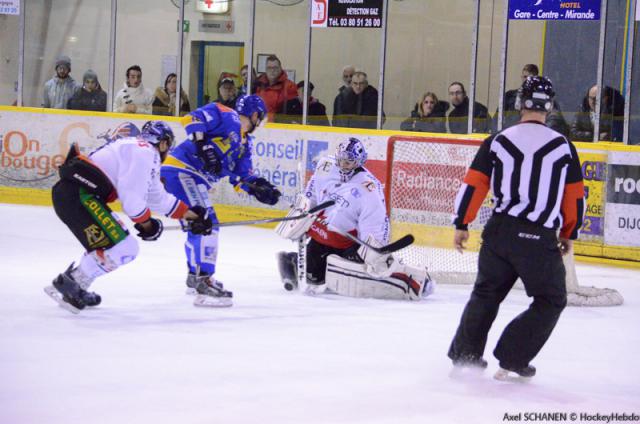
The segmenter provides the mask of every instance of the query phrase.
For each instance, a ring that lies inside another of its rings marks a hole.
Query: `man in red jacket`
[[[256,94],[262,98],[267,108],[269,121],[274,123],[274,115],[280,113],[285,113],[285,108],[287,101],[297,97],[297,88],[295,83],[288,79],[287,75],[282,68],[281,63],[277,56],[271,54],[266,61],[266,72],[258,77]]]

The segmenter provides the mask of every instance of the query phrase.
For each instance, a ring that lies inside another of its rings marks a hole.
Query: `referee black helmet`
[[[528,76],[519,89],[515,104],[515,110],[521,110],[523,109],[543,112],[547,112],[551,111],[555,94],[552,83],[549,78],[542,76]]]

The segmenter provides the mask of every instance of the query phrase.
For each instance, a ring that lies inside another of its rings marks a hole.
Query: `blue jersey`
[[[252,148],[250,138],[241,138],[241,124],[238,114],[232,109],[217,103],[210,103],[190,113],[182,121],[189,139],[171,149],[163,164],[163,170],[182,169],[202,176],[210,185],[228,175],[231,183],[236,185],[240,179],[249,180],[253,179],[250,175],[252,168],[251,152]],[[212,145],[221,161],[222,170],[219,175],[207,173],[204,169],[204,164],[198,155],[197,147],[192,140],[193,133],[202,133],[206,143]]]

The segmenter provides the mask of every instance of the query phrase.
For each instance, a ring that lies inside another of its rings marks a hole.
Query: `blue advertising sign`
[[[516,20],[600,20],[601,0],[581,0],[577,1],[557,0],[509,0],[509,19]]]

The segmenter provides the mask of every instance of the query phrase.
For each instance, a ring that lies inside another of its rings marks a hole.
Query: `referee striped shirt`
[[[565,137],[541,123],[533,121],[525,121],[487,138],[480,147],[466,175],[455,200],[455,212],[453,223],[457,229],[466,230],[469,223],[473,221],[490,187],[493,193],[494,214],[505,214],[527,220],[550,229],[560,229],[560,238],[575,239],[582,224],[584,209],[584,188],[579,158],[575,147]]]

